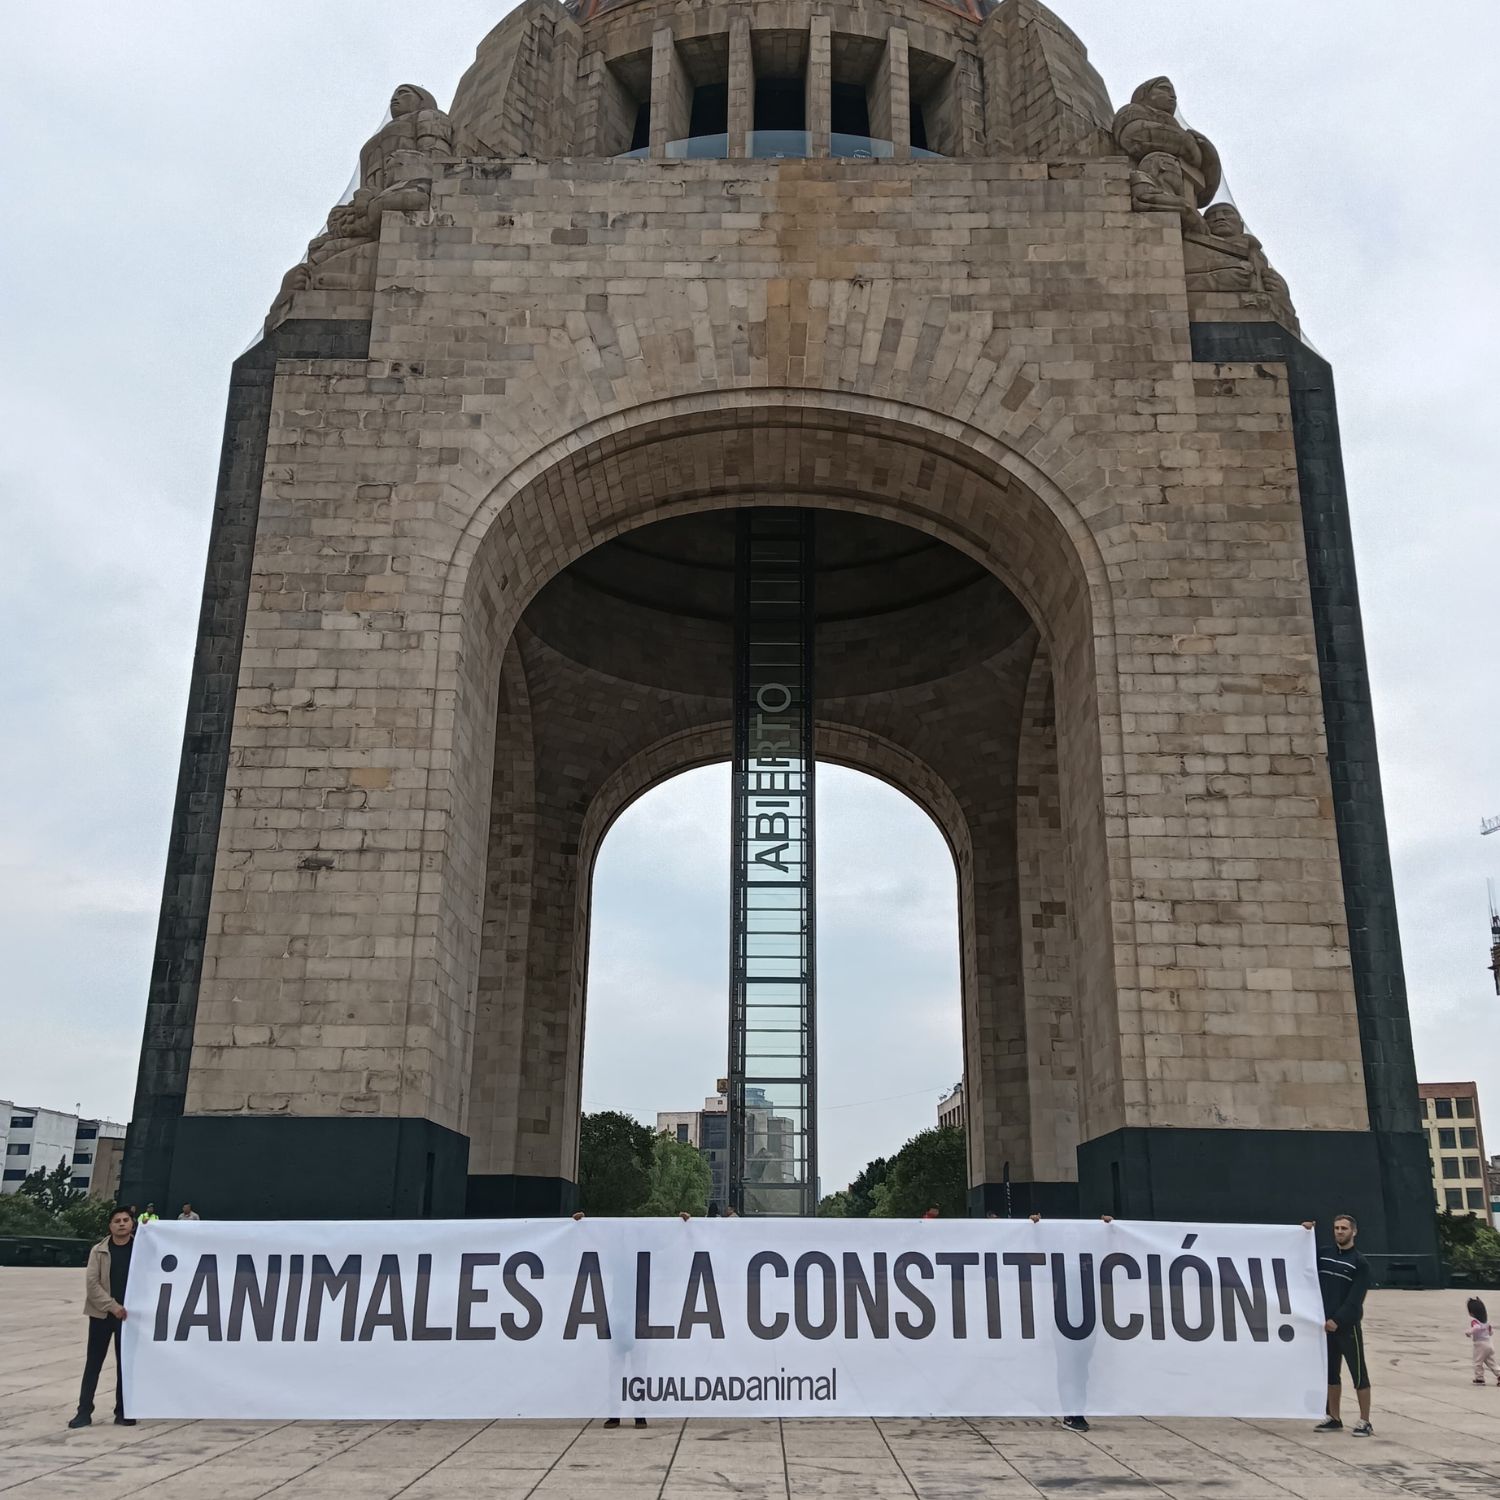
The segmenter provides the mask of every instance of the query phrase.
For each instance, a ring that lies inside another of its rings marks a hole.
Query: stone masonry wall
[[[906,520],[985,562],[1025,602],[1048,645],[1057,684],[1058,751],[1083,1036],[1080,1087],[1092,1133],[1132,1125],[1362,1128],[1365,1113],[1284,380],[1263,366],[1193,367],[1176,222],[1131,211],[1123,160],[1070,162],[457,163],[436,186],[432,215],[384,223],[369,362],[282,366],[277,388],[188,1101],[188,1112],[407,1113],[463,1128],[481,939],[499,665],[520,612],[548,578],[601,539],[666,514],[741,502],[833,504]]]

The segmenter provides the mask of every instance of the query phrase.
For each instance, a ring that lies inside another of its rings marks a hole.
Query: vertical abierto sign
[[[730,1000],[729,1197],[739,1212],[752,1216],[812,1215],[816,1207],[815,861],[813,707],[813,517],[806,510],[746,509],[737,517]]]

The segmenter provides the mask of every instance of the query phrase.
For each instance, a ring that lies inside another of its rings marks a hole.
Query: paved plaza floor
[[[111,1425],[112,1369],[101,1384],[95,1427],[68,1432],[82,1362],[81,1271],[0,1270],[0,1497],[102,1500],[148,1494],[151,1500],[304,1500],[530,1500],[677,1500],[723,1495],[755,1500],[1023,1500],[1027,1497],[1112,1497],[1116,1500],[1362,1500],[1366,1497],[1500,1496],[1500,1388],[1471,1384],[1461,1293],[1375,1293],[1366,1316],[1375,1392],[1375,1438],[1315,1434],[1306,1422],[1101,1419],[1086,1436],[1034,1421],[657,1421],[648,1430],[605,1430],[598,1421],[405,1423],[143,1422],[131,1430]]]

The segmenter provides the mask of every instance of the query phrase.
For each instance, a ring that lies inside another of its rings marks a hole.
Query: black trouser
[[[1365,1357],[1361,1323],[1356,1322],[1349,1325],[1342,1325],[1334,1332],[1327,1334],[1328,1354],[1328,1385],[1335,1388],[1341,1385],[1341,1365],[1348,1364],[1356,1392],[1370,1389],[1371,1384]]]
[[[96,1388],[111,1341],[114,1345],[117,1383],[114,1410],[116,1416],[123,1416],[123,1385],[120,1360],[120,1345],[121,1319],[109,1314],[102,1317],[89,1317],[86,1365],[80,1389],[78,1408],[79,1414],[92,1415]]]

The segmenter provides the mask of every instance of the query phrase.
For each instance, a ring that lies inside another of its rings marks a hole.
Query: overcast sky
[[[230,361],[251,341],[281,278],[341,193],[397,82],[426,84],[446,103],[478,40],[509,6],[477,0],[188,0],[5,6],[0,19],[0,129],[7,144],[4,229],[0,231],[0,631],[0,1097],[124,1118],[129,1109],[169,821]],[[1500,813],[1497,726],[1496,280],[1500,239],[1492,157],[1500,136],[1500,8],[1490,0],[1261,0],[1235,6],[1192,0],[1062,0],[1057,9],[1087,41],[1118,105],[1145,77],[1170,72],[1189,120],[1218,142],[1236,201],[1291,284],[1311,338],[1336,366],[1419,1063],[1423,1078],[1478,1077],[1500,1150],[1500,1005],[1487,971],[1486,876],[1500,876],[1500,835],[1480,840],[1480,816]],[[822,797],[823,1180],[831,1188],[932,1120],[935,1098],[960,1071],[953,872],[938,834],[903,798],[860,777],[829,772]],[[601,854],[585,1091],[589,1107],[690,1108],[710,1087],[724,1060],[726,775],[713,769],[668,784],[623,817]]]

